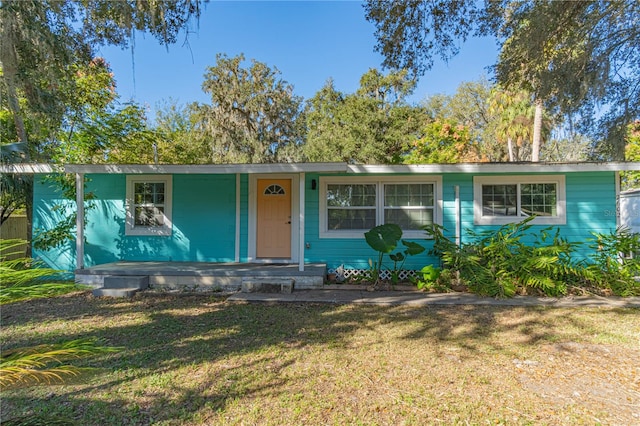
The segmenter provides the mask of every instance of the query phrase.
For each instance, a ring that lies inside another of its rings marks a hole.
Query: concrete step
[[[145,289],[149,287],[149,276],[143,275],[113,275],[104,277],[104,282],[103,287],[106,288],[115,289],[130,288]]]
[[[93,295],[96,297],[100,297],[104,296],[120,298],[129,298],[142,289],[138,288],[107,288],[103,287],[96,289],[92,290]]]
[[[241,291],[247,293],[259,292],[262,293],[280,293],[289,294],[293,292],[294,286],[294,279],[281,279],[265,277],[261,278],[247,278],[242,280]]]

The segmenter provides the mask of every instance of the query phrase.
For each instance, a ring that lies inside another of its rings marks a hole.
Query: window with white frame
[[[566,224],[566,218],[565,207],[566,203],[565,188],[565,179],[563,175],[544,175],[538,176],[522,175],[514,176],[474,176],[474,223],[481,225],[499,225],[521,221],[530,216],[535,216],[533,224]]]
[[[172,181],[171,176],[144,175],[127,176],[127,190],[126,235],[171,235],[172,187]]]
[[[423,227],[435,223],[439,223],[439,209],[438,194],[441,194],[441,177],[431,177],[418,180],[414,177],[320,177],[320,238],[363,238],[363,233],[378,225],[392,223],[399,225],[403,230],[403,237],[425,238]]]

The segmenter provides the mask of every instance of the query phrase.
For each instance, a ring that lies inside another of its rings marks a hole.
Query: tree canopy
[[[151,2],[139,0],[124,0],[115,2],[106,0],[89,1],[79,0],[42,0],[38,1],[4,0],[0,5],[0,61],[3,71],[3,84],[8,102],[8,107],[13,115],[18,142],[29,143],[31,154],[36,154],[38,141],[30,140],[25,122],[37,116],[50,123],[49,128],[56,129],[69,109],[81,104],[83,100],[76,98],[78,80],[74,78],[74,67],[85,67],[92,61],[95,47],[106,44],[126,46],[136,30],[150,33],[164,44],[174,43],[179,32],[192,17],[198,17],[200,13],[200,0],[160,0]]]
[[[233,57],[217,54],[215,65],[207,68],[202,89],[211,96],[211,104],[192,104],[198,130],[204,134],[210,145],[210,160],[214,163],[255,163],[286,162],[294,160],[302,140],[302,124],[298,122],[302,109],[302,99],[293,93],[293,87],[280,77],[280,71],[254,59],[248,68],[243,66],[244,54]]]
[[[311,161],[343,161],[351,163],[399,163],[407,143],[420,137],[420,129],[427,119],[423,108],[412,106],[406,102],[406,97],[415,89],[415,80],[411,79],[406,71],[383,74],[375,69],[371,69],[361,77],[359,90],[351,94],[344,94],[336,90],[331,80],[307,102],[306,113],[307,136],[304,151],[305,157]]]
[[[481,35],[493,36],[501,46],[500,56],[495,68],[498,82],[510,91],[528,90],[538,102],[537,124],[542,125],[542,102],[548,111],[577,116],[584,132],[604,141],[610,158],[623,158],[624,138],[628,124],[640,116],[640,5],[637,0],[605,1],[525,1],[501,0],[483,3],[458,0],[409,1],[371,0],[365,6],[367,19],[375,24],[378,43],[376,49],[382,53],[385,67],[406,68],[416,75],[421,75],[432,66],[436,57],[446,60],[458,52],[460,44],[470,36]]]

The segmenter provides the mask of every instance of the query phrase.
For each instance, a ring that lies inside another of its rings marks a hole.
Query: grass
[[[85,293],[12,304],[2,307],[1,343],[4,349],[93,337],[123,350],[117,353],[101,354],[82,362],[96,369],[94,375],[64,386],[39,386],[2,393],[2,420],[32,414],[53,414],[83,425],[198,425],[229,424],[299,425],[316,424],[336,425],[509,424],[640,423],[640,315],[637,309],[540,308],[469,306],[427,307],[393,307],[292,304],[268,305],[234,303],[207,295],[180,296],[145,293],[130,299],[97,299]]]

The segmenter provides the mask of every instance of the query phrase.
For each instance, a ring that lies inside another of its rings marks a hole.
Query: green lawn
[[[122,346],[124,350],[84,360],[82,364],[96,368],[94,374],[72,384],[26,388],[4,392],[2,396],[2,419],[37,413],[56,414],[76,421],[80,425],[200,425],[233,424],[303,425],[538,424],[640,424],[640,310],[579,308],[568,309],[471,306],[413,307],[347,306],[290,304],[272,305],[234,303],[208,295],[168,295],[145,293],[128,300],[94,298],[87,292],[2,306],[2,349],[97,336],[110,346]]]

